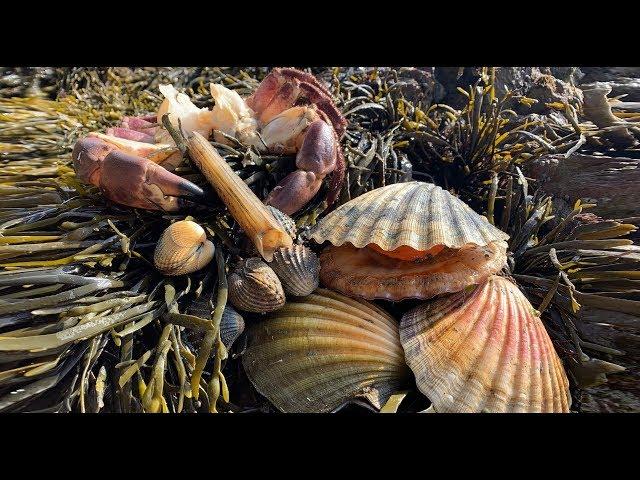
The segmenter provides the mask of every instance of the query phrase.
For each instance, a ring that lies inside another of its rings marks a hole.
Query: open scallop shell
[[[487,278],[501,269],[506,262],[506,242],[496,242],[482,247],[471,245],[458,250],[446,249],[436,255],[417,262],[411,262],[394,259],[368,248],[358,249],[350,245],[330,246],[324,249],[320,256],[321,266],[320,275],[323,285],[350,296],[364,298],[369,300],[382,299],[397,301],[408,299],[427,299],[443,294],[457,292],[471,285],[482,283]]]
[[[492,225],[482,216],[478,214],[462,201],[447,191],[433,184],[423,182],[414,181],[394,184],[372,190],[344,204],[320,220],[311,233],[310,237],[319,243],[328,241],[337,247],[348,242],[358,248],[363,248],[369,244],[374,244],[386,251],[394,250],[402,246],[407,246],[419,251],[426,251],[435,246],[442,245],[452,248],[460,248],[469,244],[484,246],[493,242],[507,240],[509,236]]]
[[[205,267],[213,258],[215,249],[213,243],[206,238],[206,233],[202,227],[193,221],[184,220],[173,223],[165,230],[158,241],[154,254],[154,264],[158,270],[167,275],[175,276],[195,272]]]
[[[567,378],[561,362],[537,313],[517,286],[503,277],[494,276],[471,292],[462,292],[424,304],[406,313],[401,320],[400,335],[407,362],[415,374],[417,387],[429,398],[436,412],[568,412],[571,404]]]
[[[281,282],[271,267],[257,257],[252,257],[240,262],[229,276],[228,283],[228,299],[238,309],[250,312],[262,313],[277,310],[285,304],[285,294]]]
[[[318,289],[315,293],[288,303],[265,320],[254,324],[248,330],[248,347],[243,357],[243,365],[249,378],[258,391],[283,412],[328,412],[353,399],[364,398],[379,409],[393,393],[403,386],[409,374],[399,340],[398,325],[389,315],[372,304],[351,299],[325,289]]]
[[[294,245],[291,247],[282,247],[275,251],[273,259],[270,265],[277,275],[281,282],[286,293],[293,296],[304,296],[313,292],[319,285],[319,278],[320,264],[317,255],[308,247],[301,245]]]

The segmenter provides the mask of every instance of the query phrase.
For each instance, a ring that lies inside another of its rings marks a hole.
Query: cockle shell
[[[391,394],[403,387],[409,376],[399,339],[397,322],[375,305],[362,301],[355,300],[325,289],[318,289],[311,295],[291,301],[264,321],[257,322],[248,328],[248,347],[243,357],[243,365],[249,378],[257,390],[283,412],[328,412],[355,398],[364,398],[377,408],[381,408]]]
[[[317,255],[308,247],[301,245],[294,245],[291,247],[286,247],[280,248],[274,252],[273,260],[270,265],[280,280],[286,293],[293,296],[304,296],[313,292],[319,285],[319,278],[320,264]]]
[[[282,307],[285,303],[285,294],[281,282],[271,267],[257,257],[253,257],[240,261],[228,279],[228,299],[237,308],[244,311],[260,313],[273,311]]]
[[[184,220],[173,223],[165,230],[158,241],[154,254],[154,264],[158,270],[167,275],[175,276],[195,272],[205,267],[214,258],[214,244],[206,238],[206,233],[202,227],[193,221]]]
[[[269,209],[273,216],[276,222],[281,226],[283,230],[287,233],[295,240],[297,236],[297,227],[294,220],[290,216],[276,208],[267,204],[267,209]]]
[[[316,225],[309,236],[319,243],[328,241],[333,245],[326,248],[321,255],[321,279],[324,285],[349,295],[370,299],[386,299],[396,301],[408,298],[428,299],[440,294],[456,292],[470,285],[480,283],[505,265],[508,235],[495,227],[452,194],[433,184],[414,181],[390,185],[373,190],[348,202],[329,214]]]
[[[400,336],[407,362],[415,374],[417,387],[432,402],[435,412],[568,412],[571,402],[567,377],[560,360],[536,311],[516,285],[503,277],[493,276],[471,292],[464,291],[426,303],[406,313],[401,319]]]
[[[478,214],[462,201],[447,191],[433,184],[423,182],[414,181],[394,184],[372,190],[342,205],[319,221],[312,231],[310,237],[319,243],[328,241],[337,247],[348,242],[357,248],[363,248],[369,244],[374,244],[388,252],[402,246],[407,246],[419,251],[426,251],[437,245],[443,245],[450,248],[459,248],[471,244],[483,246],[493,242],[507,240],[509,236],[492,225],[482,216]]]
[[[230,348],[231,346],[243,332],[245,328],[245,323],[243,317],[230,305],[226,305],[222,317],[220,325],[220,333],[221,339],[226,348]]]

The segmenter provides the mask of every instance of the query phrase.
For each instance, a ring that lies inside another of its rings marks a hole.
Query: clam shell
[[[165,230],[158,241],[154,254],[154,264],[158,270],[166,275],[175,276],[195,272],[205,267],[213,258],[215,249],[213,243],[206,238],[206,233],[202,227],[193,221],[184,220],[173,223]]]
[[[453,248],[460,248],[469,244],[483,246],[496,241],[507,240],[509,236],[492,225],[482,216],[478,214],[462,201],[447,191],[433,184],[414,181],[394,184],[372,190],[344,204],[319,221],[309,236],[319,243],[328,241],[337,246],[349,243],[360,249],[373,242],[387,252],[402,246],[408,246],[419,251],[425,251],[437,245],[443,245]]]
[[[293,296],[306,296],[313,292],[319,285],[319,280],[320,264],[317,255],[308,247],[301,245],[294,245],[291,247],[280,248],[274,252],[274,257],[270,265],[280,280],[286,293]]]
[[[494,276],[471,292],[462,292],[427,303],[408,312],[401,318],[400,335],[407,362],[415,374],[417,386],[431,401],[436,412],[568,412],[571,402],[567,377],[561,362],[537,313],[518,287],[503,277]]]
[[[291,301],[264,321],[251,325],[248,330],[248,347],[243,357],[243,366],[254,387],[282,412],[328,412],[355,398],[365,398],[378,409],[384,404],[390,395],[402,387],[409,374],[399,340],[398,325],[389,315],[372,304],[351,299],[325,289],[319,289],[311,295]]]
[[[282,307],[285,303],[285,294],[281,282],[271,267],[257,257],[251,257],[239,263],[229,277],[228,282],[228,298],[232,305],[241,310],[260,313],[273,311]]]
[[[441,294],[457,292],[471,285],[481,283],[502,268],[506,262],[506,242],[499,241],[485,246],[467,246],[458,250],[446,249],[434,256],[415,262],[404,261],[392,258],[367,248],[358,249],[350,245],[330,246],[324,249],[320,256],[321,267],[320,276],[323,285],[349,296],[370,299],[383,299],[395,301],[411,298],[428,299]]]

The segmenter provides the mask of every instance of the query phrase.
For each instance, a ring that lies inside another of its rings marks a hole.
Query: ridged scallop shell
[[[350,245],[330,246],[324,249],[320,256],[321,267],[320,276],[323,285],[336,290],[346,295],[370,300],[381,299],[396,301],[407,299],[429,299],[438,295],[457,292],[471,285],[481,283],[493,274],[501,270],[506,262],[506,242],[496,242],[489,245],[480,247],[471,245],[458,250],[447,249],[433,256],[420,261],[409,262],[391,258],[368,248],[358,249]]]
[[[337,246],[349,243],[360,249],[373,242],[387,252],[405,245],[419,251],[426,251],[438,244],[453,248],[460,248],[469,244],[484,246],[496,241],[507,240],[509,236],[492,225],[482,216],[478,214],[462,201],[447,191],[433,184],[423,182],[414,181],[394,184],[372,190],[346,203],[327,215],[313,228],[310,237],[319,243],[328,241]]]
[[[276,208],[267,204],[267,207],[271,212],[277,223],[295,240],[297,236],[297,227],[294,220],[290,216]]]
[[[282,247],[275,251],[273,259],[270,265],[280,279],[284,289],[285,293],[294,296],[305,296],[313,292],[319,285],[319,280],[320,264],[317,255],[308,247],[301,245],[294,245],[291,247]]]
[[[235,307],[241,310],[258,313],[269,312],[279,309],[285,304],[285,294],[281,282],[271,267],[257,257],[252,257],[240,262],[229,276],[228,281],[228,299]]]
[[[390,395],[402,387],[409,375],[399,338],[397,322],[373,304],[355,300],[324,289],[319,289],[311,295],[291,301],[264,321],[257,322],[248,328],[248,347],[243,357],[243,366],[254,387],[282,412],[328,412],[351,400],[360,397],[365,398],[378,409],[384,404]]]
[[[415,374],[417,387],[429,398],[436,412],[568,412],[571,402],[567,377],[561,362],[537,313],[518,287],[503,277],[494,276],[471,292],[462,292],[427,303],[406,313],[401,320],[400,335],[407,362]]]
[[[193,221],[184,220],[173,223],[165,230],[158,241],[154,254],[154,264],[158,270],[166,275],[175,276],[195,272],[205,267],[213,258],[215,249],[213,243],[206,238],[206,233],[202,227]]]

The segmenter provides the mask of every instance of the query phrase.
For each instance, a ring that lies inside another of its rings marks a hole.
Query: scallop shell
[[[154,264],[158,270],[166,275],[175,276],[195,272],[207,266],[213,258],[215,249],[213,243],[206,238],[206,233],[202,227],[193,221],[184,220],[173,223],[165,230],[158,241],[154,254]]]
[[[281,282],[271,267],[257,257],[252,257],[240,262],[228,278],[228,299],[237,308],[244,311],[261,313],[274,311],[282,307],[285,303],[285,294]]]
[[[270,265],[280,280],[286,293],[293,296],[306,296],[313,292],[319,285],[319,280],[320,264],[317,255],[308,247],[301,245],[294,245],[291,247],[280,248],[274,252],[274,257]]]
[[[372,243],[389,252],[405,245],[419,251],[426,251],[437,245],[444,245],[451,248],[460,248],[469,244],[484,246],[497,241],[507,240],[509,236],[492,225],[482,216],[478,214],[462,201],[447,191],[433,184],[414,181],[394,184],[372,190],[344,204],[320,220],[309,236],[319,243],[328,241],[337,246],[349,243],[360,249]]]
[[[284,412],[328,412],[358,397],[364,398],[379,409],[391,395],[403,386],[409,375],[400,343],[397,322],[375,305],[351,299],[325,289],[318,289],[315,293],[287,304],[264,321],[253,324],[248,330],[248,347],[243,357],[243,366],[254,387],[280,410]]]
[[[567,377],[560,360],[536,311],[516,285],[502,277],[494,276],[471,292],[461,292],[420,306],[406,313],[401,320],[400,335],[407,362],[415,374],[417,386],[431,401],[436,412],[568,412],[571,402]]]
[[[321,267],[320,276],[323,285],[336,290],[348,296],[364,298],[369,300],[380,299],[399,301],[410,298],[419,299],[428,299],[441,294],[458,292],[471,285],[481,283],[502,268],[506,262],[506,242],[496,242],[482,247],[471,245],[458,250],[446,249],[436,255],[420,261],[409,262],[392,258],[367,248],[358,249],[350,245],[326,247],[320,256]]]

